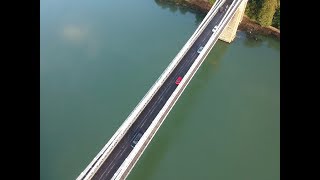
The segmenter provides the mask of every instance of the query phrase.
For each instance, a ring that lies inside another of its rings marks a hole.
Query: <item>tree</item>
[[[264,0],[248,0],[248,2],[246,8],[245,13],[250,19],[257,20],[257,16],[261,9],[262,5],[262,4]]]
[[[273,26],[279,29],[280,29],[280,8],[281,7],[277,8],[273,18],[272,25]]]
[[[209,0],[209,2],[212,6],[216,0]]]
[[[275,13],[277,5],[277,0],[264,0],[263,4],[262,2],[262,7],[259,13],[258,14],[257,20],[260,25],[263,26],[270,26],[272,23],[273,17]]]

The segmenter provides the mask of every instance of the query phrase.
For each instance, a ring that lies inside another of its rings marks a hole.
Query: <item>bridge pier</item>
[[[246,6],[247,2],[247,0],[244,0],[239,6],[238,10],[235,13],[235,14],[225,28],[222,32],[219,38],[221,40],[229,43],[234,40],[234,39],[236,35],[237,30],[240,23],[242,21]]]

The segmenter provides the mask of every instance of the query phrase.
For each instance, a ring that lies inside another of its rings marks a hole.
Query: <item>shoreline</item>
[[[263,27],[254,21],[250,19],[245,15],[244,15],[242,20],[238,27],[239,30],[245,31],[253,35],[261,35],[270,36],[276,38],[280,40],[280,30],[276,28],[271,26],[265,27]]]
[[[255,37],[257,35],[262,35],[274,37],[277,39],[280,39],[280,30],[276,28],[271,26],[265,27],[263,27],[253,20],[252,20],[245,14],[244,13],[243,18],[238,27],[238,29],[244,31],[245,31],[252,35],[251,36]],[[208,1],[198,0],[186,0],[185,2],[187,6],[198,11],[200,11],[203,13],[208,13],[212,6]]]
[[[249,34],[255,38],[256,35],[263,35],[273,37],[279,40],[280,40],[280,30],[276,28],[271,26],[265,27],[263,27],[256,22],[252,20],[245,14],[244,14],[243,18],[238,27],[239,30],[247,32]],[[160,3],[171,4],[182,7],[186,7],[196,11],[202,13],[206,14],[210,10],[212,6],[208,1],[204,0],[179,0],[175,3],[174,0],[155,0]]]

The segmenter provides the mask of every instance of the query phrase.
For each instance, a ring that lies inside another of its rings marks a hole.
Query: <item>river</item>
[[[153,0],[122,1],[112,0],[41,0],[40,5],[40,180],[64,180],[75,179],[92,160],[134,108],[193,33],[205,15],[186,9],[170,5],[160,4]],[[235,40],[230,44],[218,41],[168,116],[127,179],[132,180],[151,180],[176,179],[191,180],[197,179],[242,180],[254,179],[265,180],[280,179],[280,41],[269,37],[249,38],[245,32],[238,31]]]

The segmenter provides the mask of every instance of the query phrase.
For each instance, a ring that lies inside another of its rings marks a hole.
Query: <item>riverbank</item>
[[[256,34],[270,36],[274,37],[278,39],[280,39],[280,30],[271,26],[267,27],[263,27],[254,21],[253,21],[250,19],[245,15],[244,15],[242,20],[240,24],[239,25],[238,29],[244,31],[248,32],[249,33],[254,35]]]
[[[249,34],[256,35],[261,35],[272,36],[278,39],[280,39],[280,30],[276,28],[271,26],[267,27],[263,27],[256,22],[250,19],[248,16],[244,15],[242,20],[240,24],[239,25],[238,29],[244,31],[248,32]],[[207,13],[211,8],[212,6],[208,1],[204,0],[186,0],[186,4],[190,4],[188,5],[192,8],[196,8],[198,10],[204,12],[202,13]]]
[[[239,25],[238,29],[247,32],[253,36],[258,35],[262,35],[274,37],[278,39],[280,39],[280,30],[276,28],[271,26],[267,27],[263,27],[256,22],[250,19],[248,16],[244,15],[242,20],[240,24]],[[164,4],[175,4],[176,6],[180,6],[187,7],[196,11],[207,14],[209,10],[210,10],[212,6],[209,2],[208,0],[155,0],[156,2]]]

